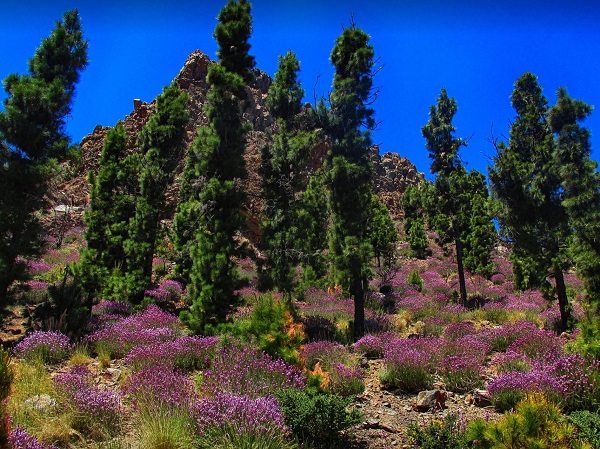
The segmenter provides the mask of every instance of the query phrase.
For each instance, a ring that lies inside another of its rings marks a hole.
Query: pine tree
[[[364,332],[364,307],[365,293],[371,273],[369,266],[373,252],[367,233],[368,225],[372,213],[371,209],[373,188],[372,177],[372,168],[369,160],[370,132],[375,126],[373,109],[368,106],[374,98],[372,85],[374,48],[369,44],[369,36],[359,28],[353,26],[342,31],[331,53],[331,61],[335,69],[332,92],[330,97],[331,119],[329,130],[334,143],[328,155],[327,166],[328,170],[329,200],[332,222],[330,230],[330,252],[338,281],[343,286],[347,286],[354,303],[354,339],[360,338]]]
[[[85,232],[85,237],[87,244],[81,255],[80,270],[80,278],[84,292],[88,295],[88,302],[102,290],[102,283],[108,276],[115,264],[121,264],[125,262],[125,254],[123,250],[123,243],[127,235],[118,232],[119,224],[127,223],[134,212],[134,201],[123,201],[127,198],[122,191],[122,182],[119,178],[120,164],[123,158],[126,147],[126,134],[124,125],[120,122],[106,134],[104,146],[99,162],[99,169],[96,175],[92,170],[88,175],[90,188],[89,193],[89,206],[84,215],[86,227]]]
[[[183,149],[186,126],[189,119],[187,108],[187,94],[183,92],[175,85],[166,88],[157,99],[156,111],[150,118],[138,136],[138,143],[142,156],[142,167],[139,179],[139,195],[136,202],[135,214],[131,219],[129,225],[129,237],[124,244],[127,253],[130,299],[133,303],[139,303],[143,298],[144,292],[151,280],[152,270],[152,260],[154,255],[159,228],[160,220],[165,217],[166,197],[166,190],[173,180],[176,164],[180,158],[179,154]]]
[[[378,268],[386,267],[390,268],[394,262],[396,257],[396,244],[398,240],[398,234],[393,220],[388,209],[375,193],[373,193],[371,209],[372,215],[368,227],[368,233],[373,252],[376,259]]]
[[[35,212],[42,208],[50,172],[47,162],[51,157],[61,157],[65,155],[69,144],[69,139],[65,132],[64,127],[70,111],[76,84],[80,73],[87,65],[87,41],[84,40],[78,12],[74,10],[64,14],[62,21],[57,22],[51,35],[44,39],[29,62],[29,75],[11,74],[4,79],[4,87],[8,96],[4,101],[4,111],[0,113],[0,184],[2,191],[0,202],[0,307],[6,304],[8,288],[24,269],[23,264],[16,261],[18,256],[27,257],[34,256],[42,246],[41,235]]]
[[[237,180],[244,177],[246,173],[243,155],[247,128],[242,121],[242,113],[247,103],[246,83],[251,79],[255,59],[248,54],[250,46],[248,42],[252,29],[251,25],[250,4],[245,0],[236,1],[230,0],[220,12],[214,34],[218,44],[218,63],[209,68],[207,79],[211,86],[207,99],[207,114],[210,126],[199,130],[198,136],[190,150],[181,197],[183,203],[179,208],[176,230],[178,234],[176,241],[181,256],[190,257],[191,261],[183,259],[180,263],[189,267],[190,285],[190,296],[193,303],[189,312],[182,314],[182,318],[193,330],[200,331],[206,325],[225,321],[228,313],[236,306],[237,298],[234,292],[238,279],[233,258],[239,250],[234,236],[242,227],[244,222],[241,212],[246,195],[239,187]]]
[[[458,154],[460,148],[466,145],[465,141],[454,136],[455,129],[452,123],[453,118],[457,111],[456,101],[448,96],[446,91],[443,87],[435,105],[431,106],[428,123],[422,128],[422,133],[426,140],[426,145],[431,160],[431,173],[436,175],[435,185],[437,205],[436,228],[437,232],[444,231],[439,237],[454,242],[458,269],[460,296],[462,303],[466,305],[467,295],[463,261],[463,249],[464,243],[461,237],[465,226],[465,218],[461,213],[457,197],[461,192],[458,188],[460,180],[465,174],[464,168],[460,161]]]
[[[267,105],[275,122],[275,132],[273,144],[263,148],[261,170],[263,177],[262,191],[264,202],[263,213],[264,219],[261,246],[267,257],[261,272],[264,285],[274,284],[280,291],[289,295],[294,287],[295,268],[301,259],[300,239],[301,231],[298,220],[299,210],[301,206],[300,195],[306,184],[307,163],[310,149],[314,142],[314,133],[309,131],[294,131],[295,118],[301,109],[301,103],[304,93],[297,78],[300,66],[295,54],[290,51],[286,55],[280,56],[278,69],[267,98]]]
[[[555,154],[560,172],[563,204],[566,210],[573,235],[572,252],[578,272],[584,280],[587,298],[596,313],[600,313],[600,242],[598,238],[600,231],[600,193],[598,189],[600,184],[596,161],[591,160],[590,132],[579,124],[592,112],[592,107],[580,100],[572,99],[567,93],[565,88],[559,88],[557,95],[557,103],[548,112],[548,121],[552,131],[556,136]]]
[[[404,229],[410,248],[411,255],[420,259],[425,259],[430,252],[428,240],[425,225],[426,208],[424,195],[426,195],[427,183],[420,186],[408,186],[404,192],[401,199],[401,203],[404,214]]]
[[[549,109],[536,76],[526,72],[516,82],[511,98],[517,116],[511,127],[508,145],[497,144],[497,153],[489,175],[494,195],[500,201],[499,220],[503,233],[512,247],[516,281],[520,287],[542,286],[549,296],[554,296],[553,289],[558,299],[561,316],[561,328],[565,331],[571,324],[571,317],[563,271],[571,265],[566,249],[570,233],[567,211],[562,203],[560,168],[554,155],[554,140],[547,119]],[[550,287],[546,280],[549,275],[555,278],[555,288]]]

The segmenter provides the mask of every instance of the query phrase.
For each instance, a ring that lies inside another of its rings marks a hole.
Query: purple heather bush
[[[124,362],[136,370],[146,366],[159,365],[179,369],[185,371],[208,368],[214,358],[219,341],[217,337],[208,337],[182,336],[173,341],[160,342],[145,346],[139,346],[132,348],[124,359]]]
[[[371,358],[379,358],[383,356],[384,341],[378,336],[368,334],[364,336],[352,345],[354,351],[362,354],[366,357]]]
[[[476,335],[467,335],[454,340],[443,339],[438,348],[437,351],[441,356],[445,356],[466,355],[477,359],[480,365],[484,364],[489,353],[491,353],[491,345],[488,343],[479,339]]]
[[[327,370],[333,363],[342,363],[348,365],[354,364],[355,356],[343,345],[335,342],[325,341],[316,341],[304,345],[301,349],[301,354],[305,368],[312,370],[318,362],[320,363],[322,368]]]
[[[130,399],[134,409],[139,412],[159,412],[181,410],[187,411],[198,399],[193,383],[186,374],[160,364],[156,366],[146,366],[133,373],[127,378],[122,387],[123,393]]]
[[[476,334],[476,331],[474,323],[470,321],[460,321],[462,322],[453,323],[449,324],[445,329],[443,333],[444,339],[449,340],[456,340],[466,336]]]
[[[76,419],[76,429],[91,433],[95,438],[116,435],[121,427],[122,408],[120,396],[112,391],[102,391],[94,384],[94,380],[89,370],[83,366],[74,366],[66,373],[59,374],[54,379],[54,383],[57,390],[65,399],[67,404],[75,413]]]
[[[364,381],[364,370],[358,365],[349,366],[339,363],[333,363],[328,372],[329,381],[325,390],[329,393],[345,397],[354,396],[363,392],[365,388]]]
[[[52,445],[48,445],[41,443],[38,439],[31,435],[25,430],[22,427],[18,426],[8,434],[8,440],[9,448],[14,449],[58,449],[57,446]]]
[[[164,304],[168,302],[178,302],[184,297],[186,293],[181,283],[174,280],[169,280],[169,279],[162,282],[156,289],[146,290],[144,294],[145,296],[153,299],[158,304]]]
[[[14,350],[16,355],[26,360],[31,361],[45,363],[57,363],[67,358],[72,350],[69,337],[57,331],[34,331],[26,336],[21,342],[16,345]]]
[[[447,389],[454,392],[466,392],[483,385],[483,379],[481,374],[482,366],[481,358],[473,354],[466,353],[466,354],[447,355],[443,357],[439,373]]]
[[[562,389],[560,399],[560,405],[565,411],[582,410],[597,411],[600,406],[600,360],[590,360],[578,354],[571,354],[557,358],[549,369],[551,374],[560,384]]]
[[[537,326],[533,323],[528,321],[516,321],[506,323],[498,327],[479,332],[478,337],[483,341],[490,345],[492,351],[506,351],[509,345],[521,337],[530,333],[538,332]]]
[[[440,339],[436,338],[420,338],[416,339],[400,339],[394,340],[385,345],[384,350],[384,360],[382,369],[380,373],[380,379],[384,385],[389,388],[397,388],[409,392],[413,392],[431,388],[434,380],[433,376],[437,354],[437,349],[440,344]]]
[[[43,260],[32,260],[34,261],[29,261],[27,264],[29,273],[30,273],[34,275],[38,275],[46,272],[52,269],[52,266],[45,261]]]
[[[512,371],[525,372],[529,372],[532,367],[532,362],[528,357],[520,353],[508,350],[504,353],[498,353],[493,357],[492,364],[498,374],[505,374]]]
[[[302,389],[306,383],[306,378],[299,370],[280,359],[275,359],[256,348],[235,341],[231,341],[217,350],[212,368],[204,372],[200,388],[205,395],[211,396],[221,392],[227,392],[233,394],[245,395],[252,398],[263,397],[275,391],[291,388]]]
[[[512,409],[529,393],[538,392],[544,394],[556,402],[564,392],[564,388],[556,378],[546,369],[534,369],[528,372],[513,371],[501,375],[489,382],[487,389],[491,397],[492,403],[498,411],[503,412]]]
[[[131,305],[124,301],[100,300],[97,304],[92,307],[92,315],[118,315],[123,317],[131,314]]]
[[[150,345],[156,343],[174,340],[183,334],[183,328],[177,317],[161,310],[158,306],[150,305],[141,313],[124,318],[94,332],[88,337],[88,341],[93,344],[97,352],[102,352],[112,357],[124,357],[133,347]]]
[[[325,295],[327,296],[315,297],[309,302],[299,304],[299,309],[304,316],[312,316],[316,315],[327,318],[333,321],[349,321],[353,319],[354,309],[354,303],[352,299],[345,298],[341,298],[331,295]]]
[[[542,330],[535,328],[524,334],[510,344],[506,350],[509,351],[520,353],[526,356],[533,361],[539,361],[543,363],[549,363],[564,354],[564,341],[557,337],[553,332]]]
[[[285,424],[284,416],[277,400],[272,396],[253,398],[242,395],[225,392],[218,392],[213,396],[207,397],[201,400],[194,406],[193,413],[196,418],[201,447],[215,447],[277,449],[291,447],[290,443],[291,431]]]

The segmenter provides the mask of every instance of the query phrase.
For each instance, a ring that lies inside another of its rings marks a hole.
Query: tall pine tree
[[[267,98],[267,105],[275,122],[275,133],[273,143],[269,146],[263,148],[261,170],[263,176],[262,193],[264,201],[263,213],[264,219],[261,245],[266,257],[261,273],[265,286],[272,284],[289,296],[294,287],[295,268],[302,259],[302,250],[299,245],[302,231],[299,226],[299,216],[301,205],[301,192],[306,186],[307,163],[310,149],[314,140],[314,132],[294,130],[295,118],[301,109],[301,103],[304,93],[297,77],[300,66],[295,54],[290,51],[286,55],[280,56],[278,69]]]
[[[330,252],[338,282],[347,288],[354,302],[354,339],[360,338],[364,332],[364,311],[365,293],[371,274],[370,266],[373,250],[368,234],[368,227],[372,214],[371,210],[373,189],[372,168],[369,159],[369,149],[371,145],[370,132],[375,126],[373,109],[369,106],[373,99],[373,65],[374,49],[369,43],[369,36],[359,28],[353,26],[342,31],[331,53],[331,61],[335,69],[332,92],[330,96],[331,120],[329,131],[334,143],[327,157],[329,199],[332,222],[330,230]]]
[[[35,212],[42,208],[50,171],[46,163],[49,158],[65,156],[69,145],[69,139],[64,128],[70,112],[75,88],[81,72],[87,65],[87,42],[84,38],[77,9],[65,13],[62,20],[57,22],[50,36],[44,39],[29,62],[29,75],[11,74],[4,79],[4,87],[8,96],[4,101],[4,111],[0,113],[0,186],[3,192],[0,201],[0,307],[6,304],[8,288],[24,269],[23,264],[16,261],[18,256],[26,257],[35,255],[41,246],[41,236]]]
[[[571,324],[571,314],[563,272],[571,265],[567,249],[570,233],[568,215],[561,198],[562,184],[558,162],[554,155],[554,141],[547,119],[549,109],[536,76],[527,71],[517,80],[510,100],[518,115],[511,126],[508,145],[499,142],[493,168],[490,166],[489,177],[494,195],[500,201],[499,220],[503,233],[511,245],[515,278],[520,288],[527,288],[541,286],[550,297],[557,295],[561,314],[561,328],[565,331]],[[550,286],[546,280],[550,276],[554,278],[555,286]]]
[[[136,202],[135,215],[131,218],[129,226],[129,237],[125,243],[128,260],[128,289],[131,293],[130,301],[138,304],[143,298],[144,292],[151,280],[153,259],[161,219],[165,218],[166,196],[167,187],[172,183],[177,162],[183,149],[189,115],[187,108],[187,95],[174,84],[164,89],[157,99],[156,110],[138,136],[138,145],[142,155],[142,165],[139,181],[139,195]]]
[[[220,12],[214,34],[218,44],[218,62],[209,68],[207,79],[211,86],[207,99],[207,114],[210,126],[199,130],[198,136],[190,150],[181,197],[182,202],[176,219],[177,245],[181,258],[180,262],[188,272],[191,281],[189,293],[193,303],[190,310],[182,314],[182,318],[194,331],[200,331],[208,324],[223,322],[237,303],[235,292],[238,279],[233,258],[239,252],[235,236],[245,223],[241,211],[245,198],[244,192],[240,189],[238,180],[246,176],[246,171],[243,156],[247,126],[243,125],[242,114],[247,104],[246,83],[251,80],[254,58],[249,54],[252,25],[249,2],[245,0],[236,1],[230,0]]]

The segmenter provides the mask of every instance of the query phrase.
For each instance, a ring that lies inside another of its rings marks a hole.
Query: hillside
[[[272,121],[265,102],[272,79],[262,71],[255,69],[253,82],[248,87],[250,105],[245,114],[245,119],[252,124],[253,130],[248,133],[245,157],[248,175],[243,183],[248,195],[248,201],[246,206],[248,217],[248,228],[251,236],[259,233],[258,220],[262,205],[260,190],[261,181],[259,171],[261,149],[271,141]],[[391,152],[380,154],[378,146],[373,146],[372,151],[372,159],[376,192],[395,217],[401,215],[399,200],[407,186],[419,183],[424,177],[409,160]],[[187,149],[193,141],[198,127],[207,125],[204,106],[209,87],[206,78],[208,67],[213,63],[208,56],[200,51],[194,51],[189,56],[173,81],[190,96],[188,106],[191,118],[187,128]],[[81,142],[81,160],[74,177],[68,181],[55,186],[55,193],[51,199],[53,206],[70,202],[77,206],[82,206],[86,203],[88,192],[87,175],[89,171],[97,171],[99,159],[109,127],[98,125],[91,134],[84,137]],[[134,99],[132,112],[122,119],[129,137],[128,152],[135,152],[137,135],[155,110],[155,101],[148,104]],[[323,139],[312,151],[308,171],[312,171],[321,164],[327,151],[327,141]],[[175,181],[168,191],[169,204],[172,213],[177,203],[177,196],[181,179],[176,175]],[[184,157],[177,163],[177,175],[181,175],[185,165],[185,152]],[[78,222],[79,216],[71,217]],[[55,221],[54,228],[59,225]]]

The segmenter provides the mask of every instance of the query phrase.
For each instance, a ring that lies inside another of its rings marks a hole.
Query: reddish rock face
[[[248,86],[249,106],[243,117],[253,125],[253,130],[248,133],[245,157],[248,175],[246,179],[239,181],[248,192],[248,200],[246,208],[250,234],[260,233],[259,220],[262,204],[260,191],[261,181],[259,170],[261,159],[261,149],[271,141],[272,121],[265,102],[272,79],[262,71],[255,69],[253,82]],[[390,210],[393,216],[401,215],[400,198],[407,186],[421,182],[424,178],[410,161],[395,153],[379,154],[379,148],[374,146],[371,154],[374,170],[376,192]],[[208,124],[204,108],[209,87],[206,78],[209,66],[214,63],[207,55],[197,50],[190,54],[182,68],[173,81],[190,96],[188,106],[191,118],[187,131],[187,149],[195,138],[197,128]],[[75,204],[85,205],[88,193],[87,172],[98,170],[98,162],[109,127],[97,125],[91,134],[84,137],[81,142],[82,158],[78,175],[60,187],[63,196],[70,197]],[[131,153],[137,151],[137,135],[155,109],[155,102],[147,103],[132,99],[133,111],[122,120],[129,137],[127,151]],[[185,166],[185,154],[177,165],[175,181],[167,193],[170,205],[168,213],[171,217],[175,210],[182,173]],[[321,164],[327,152],[328,142],[324,138],[313,150],[308,167],[305,171],[306,176]]]

